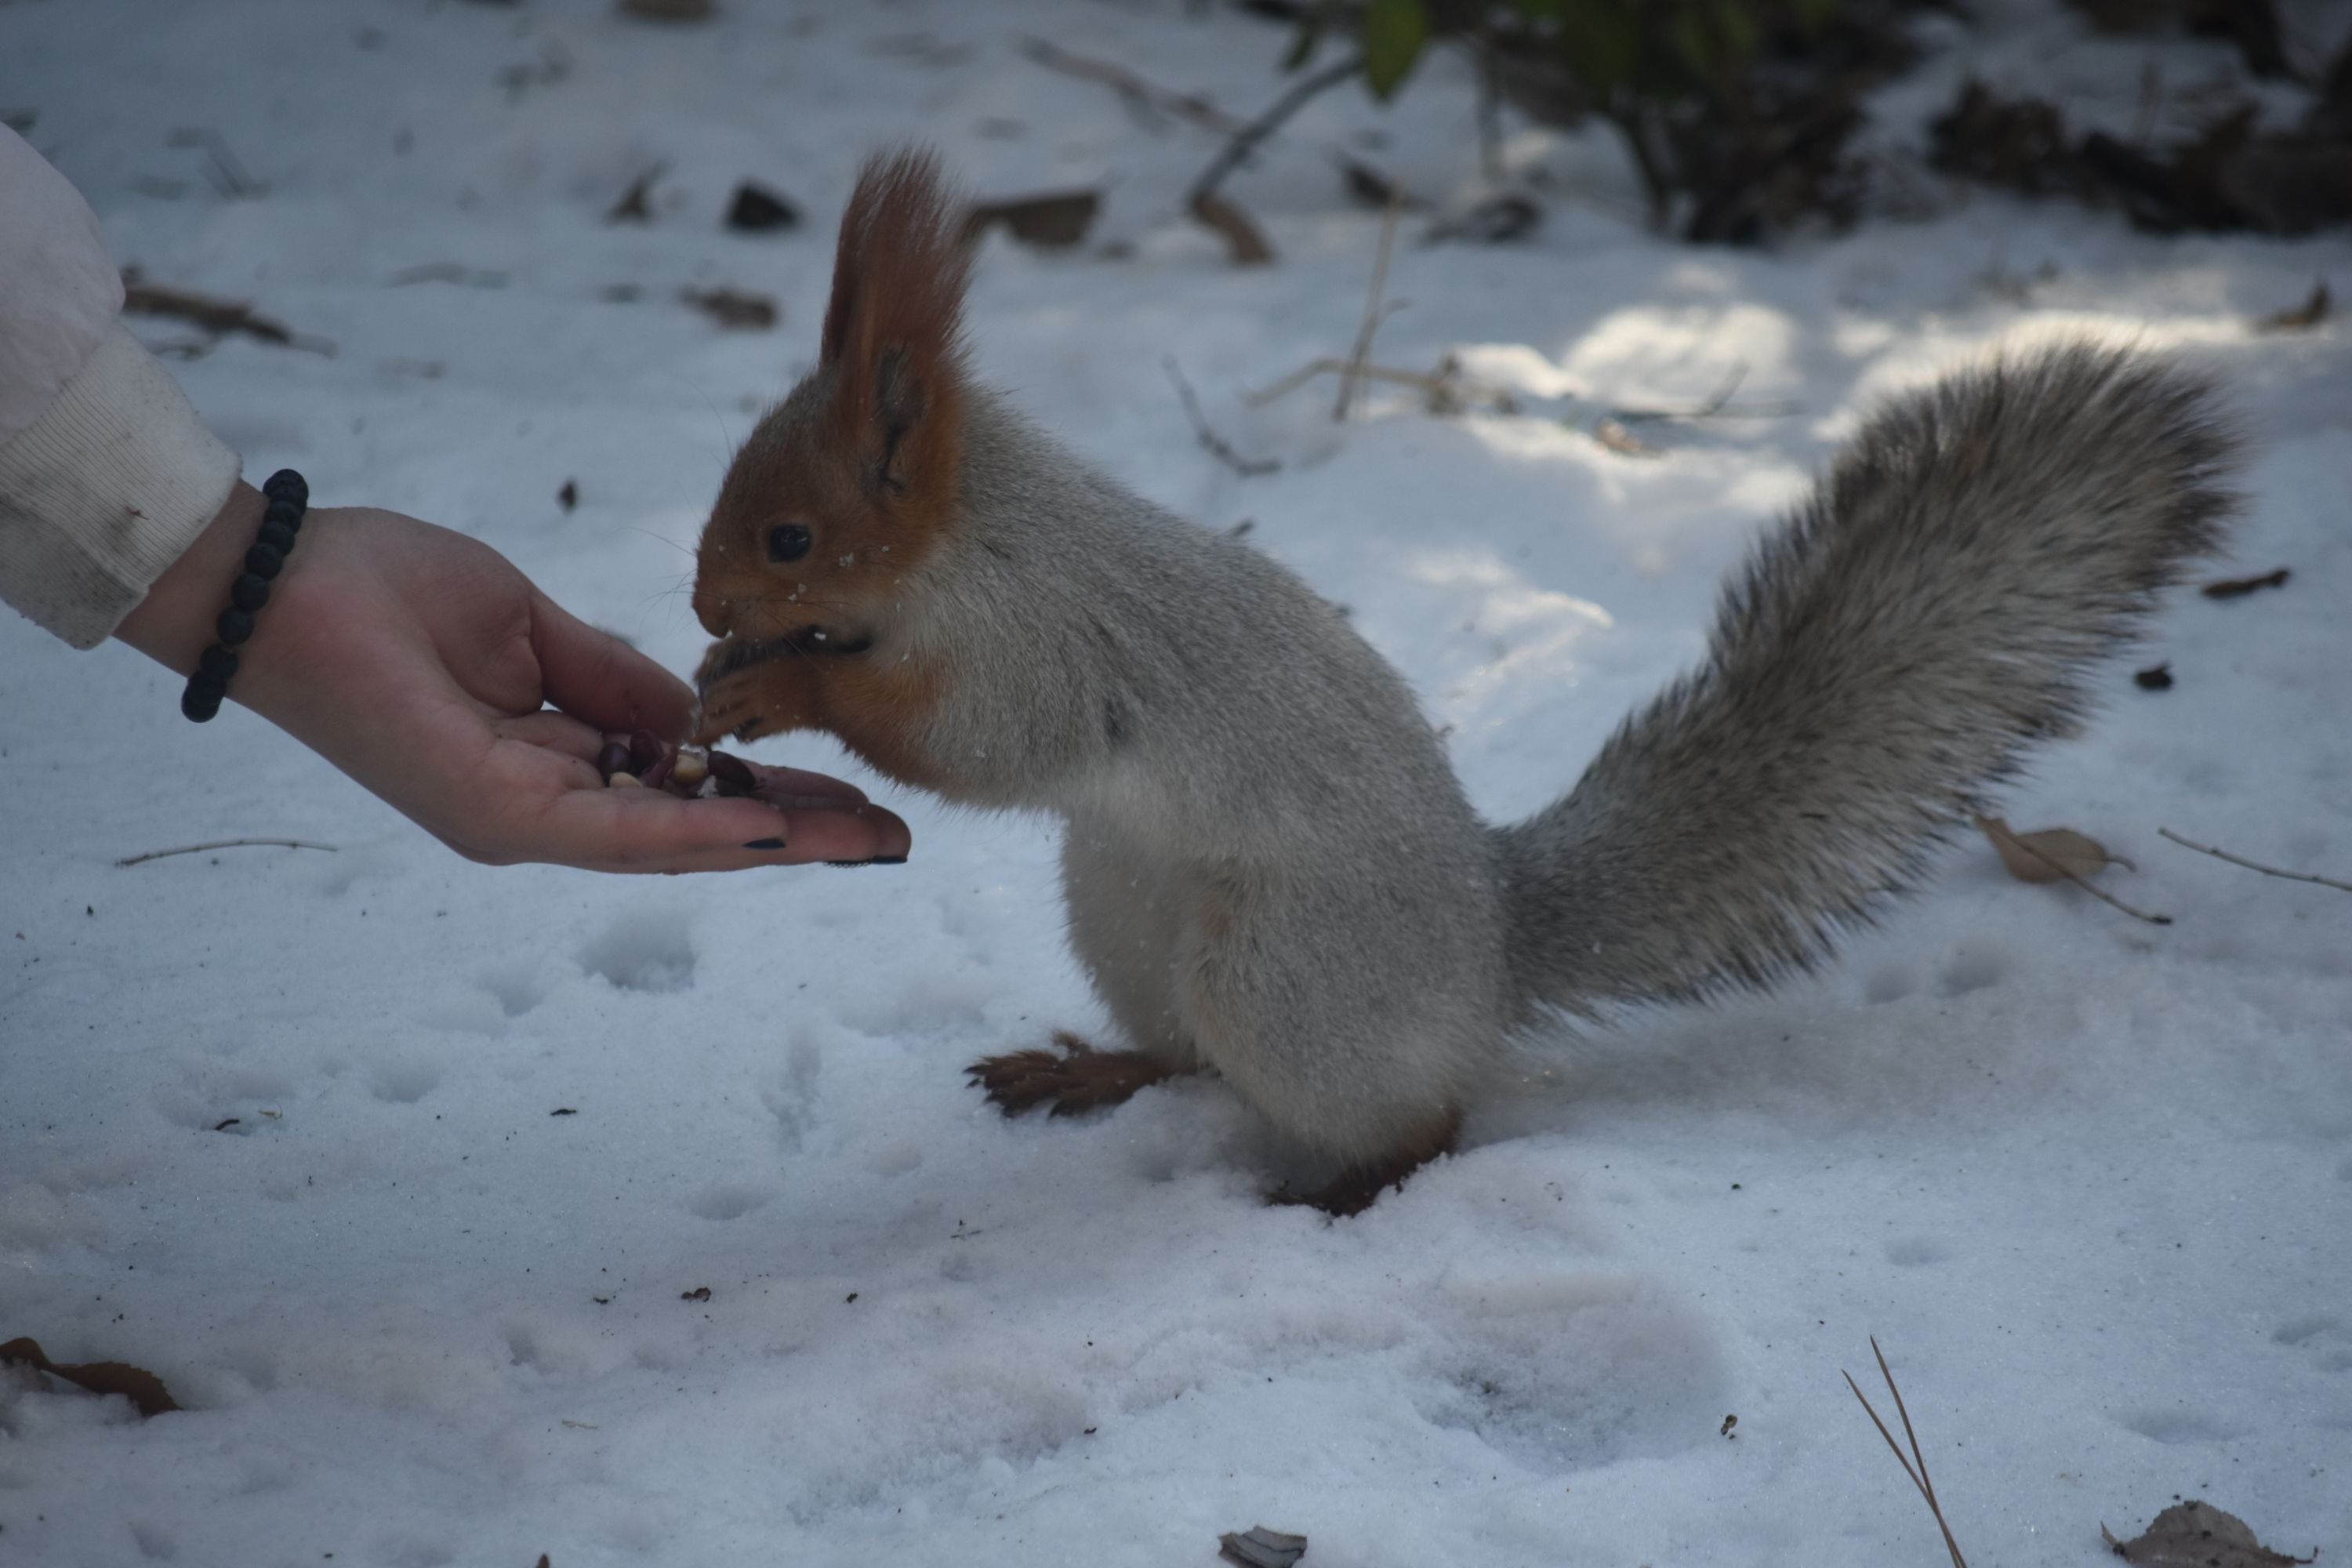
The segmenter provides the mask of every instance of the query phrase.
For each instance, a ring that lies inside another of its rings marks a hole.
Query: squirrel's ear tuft
[[[877,500],[895,500],[939,517],[952,504],[961,450],[964,378],[961,311],[971,263],[961,204],[943,183],[934,153],[908,148],[867,161],[840,229],[834,287],[824,327],[822,361],[835,374],[833,414],[844,450],[858,454],[858,484]]]

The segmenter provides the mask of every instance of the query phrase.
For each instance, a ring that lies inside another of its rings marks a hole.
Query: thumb
[[[681,679],[616,637],[585,624],[534,588],[531,607],[531,641],[546,700],[562,710],[606,732],[646,729],[668,741],[681,740],[690,727],[697,706],[695,694]]]

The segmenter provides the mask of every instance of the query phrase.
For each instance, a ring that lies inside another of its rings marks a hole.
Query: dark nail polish
[[[908,857],[899,856],[875,857],[870,864],[895,866],[906,864]]]
[[[770,851],[782,850],[787,847],[785,840],[781,837],[772,837],[746,842],[742,847],[749,850]]]

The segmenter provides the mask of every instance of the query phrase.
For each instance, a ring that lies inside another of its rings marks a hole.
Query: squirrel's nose
[[[714,637],[724,637],[730,635],[731,628],[729,615],[730,604],[707,590],[698,581],[692,598],[694,611],[702,626]]]

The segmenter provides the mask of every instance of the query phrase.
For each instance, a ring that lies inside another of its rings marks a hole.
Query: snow
[[[1717,578],[1874,397],[2009,342],[2084,330],[2176,349],[2225,378],[2260,445],[2232,571],[2294,570],[2284,590],[2171,605],[2137,663],[2171,662],[2176,688],[2145,694],[2116,668],[2105,714],[2011,792],[2013,823],[2084,829],[2137,864],[2110,885],[2177,923],[2145,927],[2070,889],[2016,884],[1979,844],[1812,983],[1539,1043],[1496,1076],[1458,1155],[1346,1223],[1258,1203],[1286,1156],[1213,1081],[1156,1088],[1107,1117],[1005,1123],[961,1080],[976,1056],[1108,1026],[1061,940],[1049,826],[940,810],[803,736],[756,751],[856,777],[914,823],[911,864],[654,882],[464,864],[249,713],[191,730],[168,675],[120,647],[77,658],[15,618],[1,626],[0,1335],[157,1371],[187,1409],[152,1420],[21,1373],[0,1374],[0,1563],[232,1564],[1210,1563],[1223,1530],[1304,1531],[1312,1565],[1931,1563],[1935,1526],[1841,1381],[1886,1347],[1960,1543],[1979,1563],[2089,1563],[2179,1496],[2205,1496],[2286,1552],[2352,1552],[2352,899],[2181,850],[2158,826],[2275,864],[2352,876],[2352,741],[2342,607],[2352,595],[2352,362],[2343,324],[2265,335],[2250,323],[2346,268],[2343,241],[2137,237],[2111,217],[1941,188],[1937,214],[1752,255],[1666,245],[1632,221],[1633,183],[1606,138],[1513,132],[1507,153],[1554,180],[1540,235],[1511,248],[1397,246],[1378,358],[1418,369],[1447,351],[1523,394],[1521,413],[1433,418],[1395,388],[1337,427],[1328,382],[1258,410],[1243,395],[1352,341],[1381,217],[1348,205],[1319,149],[1348,144],[1458,205],[1477,179],[1467,73],[1433,61],[1391,113],[1333,94],[1234,184],[1283,258],[1240,271],[1176,207],[1213,141],[1024,59],[1033,35],[1247,110],[1275,92],[1276,29],[1164,0],[774,5],[735,0],[709,26],[634,25],[597,0],[0,5],[0,101],[92,199],[119,258],[158,280],[239,298],[336,348],[331,357],[231,340],[177,373],[254,475],[297,465],[322,500],[388,505],[478,532],[572,607],[685,668],[704,640],[677,590],[730,446],[812,355],[839,205],[866,149],[924,138],[992,195],[1101,182],[1108,201],[1087,251],[1055,257],[991,239],[970,310],[981,372],[1127,484],[1293,563],[1407,672],[1486,810],[1522,814],[1560,791],[1622,714],[1696,655]],[[1975,62],[2121,113],[2151,58],[2176,82],[2228,76],[2226,50],[2089,39],[2065,16],[2012,5],[1999,45],[1963,35],[1885,101],[1898,142]],[[1664,452],[1622,456],[1590,438],[1593,403],[1697,402],[1740,363],[1740,400],[1795,399],[1794,416],[1642,428]],[[784,237],[731,237],[717,220],[743,176],[787,190],[809,221]],[[1160,363],[1174,354],[1224,437],[1282,472],[1243,479],[1196,446]],[[676,301],[682,286],[773,291],[780,330],[729,333]],[[213,127],[268,194],[223,200],[172,131]],[[133,852],[247,835],[321,840],[338,853],[244,849],[117,867]],[[599,221],[633,174],[667,159],[647,227]],[[393,279],[436,262],[503,275],[503,287]]]

